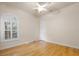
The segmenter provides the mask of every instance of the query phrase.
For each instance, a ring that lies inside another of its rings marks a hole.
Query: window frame
[[[19,38],[19,26],[17,25],[19,25],[17,16],[13,15],[9,14],[11,15],[4,15],[0,16],[0,23],[1,21],[0,26],[1,24],[0,32],[1,30],[0,36],[0,40],[1,38],[0,42],[10,41],[14,40],[18,40]],[[8,17],[10,20],[11,25],[10,23],[11,30],[10,28],[11,33],[10,37],[11,35],[11,38],[7,39],[5,39],[5,31],[9,31],[10,30],[5,30],[5,27],[4,22],[7,20],[9,20],[5,18]],[[14,21],[18,24],[16,24],[17,30],[16,29],[17,34],[17,38],[12,38],[12,33],[13,33],[12,27],[13,19],[16,18],[16,21]]]

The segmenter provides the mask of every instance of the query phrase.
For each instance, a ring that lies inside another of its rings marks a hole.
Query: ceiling
[[[48,13],[53,12],[57,10],[59,10],[73,4],[77,2],[48,2],[49,3],[48,4],[45,8],[48,10],[46,11],[42,11],[40,14],[37,9],[34,9],[37,7],[36,3],[40,3],[38,4],[43,5],[46,3],[48,3],[46,2],[41,3],[43,2],[1,2],[0,4],[2,4],[16,7],[21,9],[27,12],[29,12],[36,16],[40,16]]]

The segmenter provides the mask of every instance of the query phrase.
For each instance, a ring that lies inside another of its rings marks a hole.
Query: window
[[[17,24],[15,16],[12,22],[12,38],[17,38]]]
[[[1,16],[1,21],[2,27],[1,25],[2,30],[2,34],[1,35],[3,36],[4,40],[10,40],[18,38],[18,31],[17,26],[18,28],[17,23],[17,18],[15,16],[9,15],[5,15],[7,16]]]
[[[10,39],[11,39],[11,25],[10,27],[11,24],[10,19],[6,19],[8,18],[4,19],[4,28],[5,26],[4,30],[5,34],[4,32],[5,36],[5,40]]]

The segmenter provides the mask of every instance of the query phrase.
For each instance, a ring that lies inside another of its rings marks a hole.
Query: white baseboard
[[[62,43],[52,41],[46,40],[42,40],[44,41],[56,44],[63,46],[74,48],[79,49],[79,47],[74,46]]]
[[[20,42],[16,44],[10,44],[12,45],[4,44],[0,45],[0,50],[1,50],[14,47],[24,44],[27,44],[34,41],[35,40],[30,40],[32,41],[24,42]]]
[[[3,46],[0,45],[0,50],[1,50],[14,47],[17,46],[24,44],[27,44],[32,42],[36,40],[32,40],[27,42],[22,42],[15,44],[11,45],[7,45]],[[71,48],[75,48],[79,49],[79,47],[74,46],[70,45],[57,42],[46,40],[42,40],[44,41],[52,43],[57,44],[64,46],[71,47]]]

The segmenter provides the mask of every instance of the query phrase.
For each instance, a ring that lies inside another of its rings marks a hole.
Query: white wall
[[[1,42],[0,40],[0,50],[3,49],[13,47],[21,44],[28,43],[37,39],[38,39],[39,35],[38,32],[39,34],[38,26],[39,28],[39,22],[37,20],[37,18],[36,18],[31,14],[22,10],[15,7],[10,6],[6,5],[0,5],[0,16],[3,14],[7,14],[8,13],[16,15],[19,21],[19,31],[20,35],[18,40],[9,41],[5,42]]]
[[[8,42],[0,42],[0,50],[3,49],[13,47],[21,44],[28,43],[32,41],[40,39],[39,38],[39,31],[43,33],[43,40],[58,44],[64,45],[76,48],[79,48],[79,4],[74,4],[74,5],[61,9],[60,11],[55,13],[55,12],[50,13],[46,15],[44,15],[40,18],[38,18],[34,17],[31,13],[30,15],[29,13],[15,7],[4,5],[0,5],[0,15],[7,13],[11,13],[16,15],[19,19],[19,23],[20,35],[19,40],[16,40]],[[40,25],[42,26],[42,30],[44,31],[40,31]],[[43,23],[41,22],[40,24],[40,21],[43,21]]]
[[[53,12],[46,15],[43,15],[41,18],[41,22],[42,20],[45,24],[46,29],[45,27],[46,30],[46,37],[45,41],[47,41],[58,44],[72,47],[77,48],[79,48],[79,3],[78,3],[76,4],[75,4],[71,6],[69,6],[60,10],[57,12]]]

